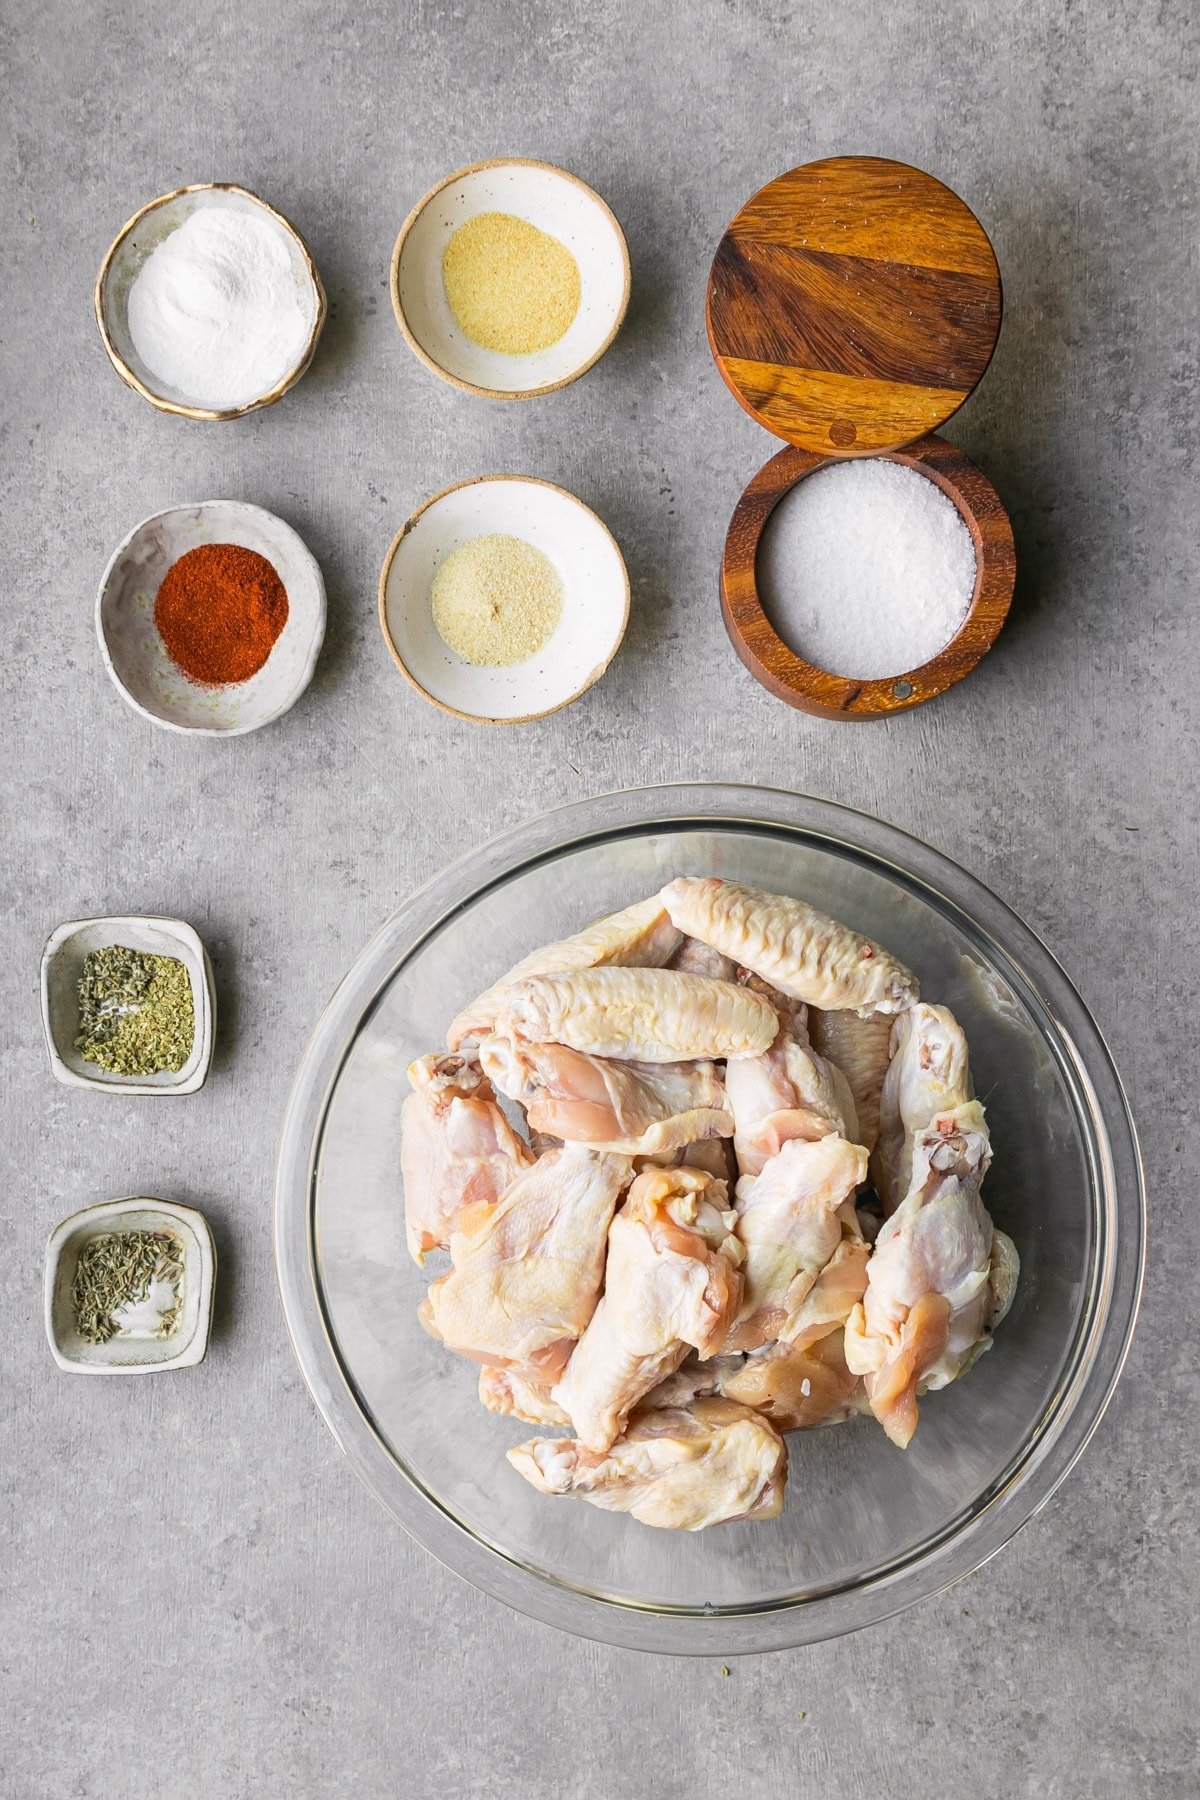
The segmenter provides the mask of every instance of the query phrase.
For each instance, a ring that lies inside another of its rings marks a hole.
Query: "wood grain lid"
[[[796,446],[826,455],[855,455],[897,449],[934,430],[961,406],[988,367],[998,337],[1002,310],[1001,279],[992,245],[975,215],[958,196],[930,175],[902,163],[871,157],[836,157],[798,167],[766,185],[738,212],[718,247],[708,282],[706,313],[710,346],[721,375],[741,405],[768,430]]]

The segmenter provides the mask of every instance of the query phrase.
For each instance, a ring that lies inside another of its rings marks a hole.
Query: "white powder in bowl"
[[[130,288],[127,318],[133,345],[149,371],[195,405],[210,410],[227,410],[259,399],[288,375],[302,354],[315,318],[315,303],[299,282],[285,232],[266,213],[211,205],[201,206],[151,252]]]
[[[976,556],[970,532],[956,506],[933,481],[905,465],[877,458],[828,465],[800,482],[777,504],[760,539],[756,568],[759,596],[775,632],[798,656],[826,672],[851,679],[878,679],[902,674],[921,666],[949,643],[969,612],[976,579]]]

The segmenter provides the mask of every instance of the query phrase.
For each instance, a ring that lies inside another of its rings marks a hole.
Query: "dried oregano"
[[[133,1076],[183,1069],[191,1053],[196,1035],[191,980],[184,962],[115,945],[92,951],[85,960],[79,985],[80,1029],[75,1044],[85,1060],[110,1073]]]

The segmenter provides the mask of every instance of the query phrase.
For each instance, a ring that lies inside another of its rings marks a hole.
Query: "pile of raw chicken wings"
[[[884,948],[800,902],[713,878],[678,877],[657,894],[529,956],[452,1021],[445,1050],[414,1061],[403,1111],[402,1167],[408,1245],[419,1264],[429,1250],[449,1250],[450,1269],[433,1281],[419,1311],[429,1333],[480,1366],[479,1397],[488,1409],[555,1430],[508,1451],[509,1463],[539,1491],[630,1514],[647,1525],[694,1530],[727,1520],[774,1518],[783,1506],[788,1433],[867,1414],[902,1448],[918,1426],[918,1397],[965,1374],[1011,1303],[1019,1266],[1013,1242],[993,1226],[979,1193],[991,1156],[983,1108],[972,1096],[966,1039],[948,1010],[920,1002],[915,976]]]

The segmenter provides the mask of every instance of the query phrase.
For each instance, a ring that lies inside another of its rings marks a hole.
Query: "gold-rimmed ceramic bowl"
[[[420,506],[395,537],[385,557],[379,584],[379,622],[390,654],[407,681],[432,705],[457,718],[484,724],[521,724],[547,716],[576,700],[604,675],[624,636],[630,609],[630,579],[618,544],[599,516],[568,490],[539,479],[507,475],[474,478],[440,491]],[[563,615],[554,633],[531,659],[504,667],[472,665],[452,651],[439,634],[432,618],[431,595],[436,572],[447,557],[472,539],[491,534],[513,535],[540,550],[556,569],[563,587]]]
[[[405,340],[419,360],[440,378],[463,391],[487,398],[514,399],[537,397],[565,387],[589,370],[610,347],[622,324],[630,297],[631,271],[624,231],[609,207],[583,180],[554,165],[530,159],[498,159],[474,163],[445,177],[418,202],[402,226],[392,256],[390,286],[394,311]],[[443,257],[451,236],[463,223],[484,212],[510,212],[561,242],[573,256],[580,271],[581,297],[577,314],[565,334],[553,345],[527,355],[511,355],[481,347],[464,334],[451,311],[442,276]]]
[[[124,381],[158,410],[198,420],[224,421],[241,417],[275,403],[298,382],[311,363],[328,310],[324,288],[308,245],[288,219],[251,191],[230,182],[187,185],[147,203],[123,226],[104,257],[95,283],[94,304],[98,326],[110,362]],[[131,288],[150,253],[194,213],[204,206],[255,212],[270,220],[287,246],[302,310],[310,325],[302,350],[291,368],[269,389],[233,407],[218,409],[196,403],[196,397],[171,386],[147,367],[133,344],[128,321],[128,301]]]

